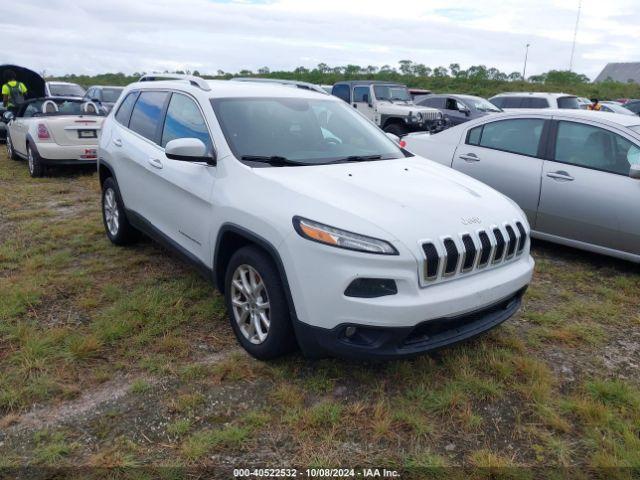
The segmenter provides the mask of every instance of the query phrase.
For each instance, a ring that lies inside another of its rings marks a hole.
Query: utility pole
[[[530,45],[528,42],[526,45],[524,61],[523,72],[522,76],[524,81],[526,81],[526,71],[528,55],[528,52]]]
[[[573,62],[575,50],[577,34],[578,31],[581,12],[581,8],[582,0],[578,0],[578,9],[575,26],[574,31],[573,42],[571,52],[570,62],[569,67],[569,71],[572,71],[573,66]]]

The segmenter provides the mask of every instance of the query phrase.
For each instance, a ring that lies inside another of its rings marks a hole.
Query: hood
[[[429,107],[421,106],[408,102],[397,102],[391,103],[386,101],[382,101],[377,103],[377,111],[381,113],[399,115],[408,116],[410,112],[438,113],[439,110]]]
[[[256,174],[278,183],[283,187],[315,201],[302,201],[298,204],[302,210],[295,213],[321,222],[344,228],[349,224],[349,215],[357,217],[369,226],[370,230],[356,233],[380,237],[390,240],[399,240],[413,251],[418,250],[420,241],[485,228],[508,221],[519,220],[526,224],[524,214],[512,201],[493,189],[463,174],[420,157],[412,157],[404,159],[305,167],[287,167],[255,169]],[[315,212],[327,210],[317,208],[317,202],[336,208],[325,218],[319,218]]]
[[[27,88],[27,93],[26,98],[37,98],[45,96],[45,81],[39,74],[26,68],[15,65],[3,64],[5,65],[0,65],[0,83],[5,84],[5,72],[12,69],[16,74],[17,80],[25,84]]]

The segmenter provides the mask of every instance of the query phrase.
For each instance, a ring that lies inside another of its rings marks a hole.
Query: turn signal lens
[[[389,242],[343,230],[300,217],[294,217],[293,222],[294,228],[300,236],[309,240],[340,248],[369,253],[387,255],[398,255],[397,250]]]
[[[41,123],[39,123],[37,127],[37,130],[38,138],[42,140],[46,139],[50,139],[50,135],[47,128],[45,124]]]

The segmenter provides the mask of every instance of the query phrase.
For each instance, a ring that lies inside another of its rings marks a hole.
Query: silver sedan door
[[[541,196],[536,231],[605,248],[640,254],[640,213],[636,207],[640,201],[640,181],[629,177],[630,165],[639,161],[640,149],[630,138],[595,124],[564,120],[557,122],[557,132],[555,146],[551,151],[551,159],[544,162]]]
[[[538,154],[545,122],[544,117],[532,117],[490,121],[470,129],[463,137],[454,154],[452,167],[489,185],[514,200],[524,211],[531,226],[535,226],[537,209],[539,200],[541,175],[543,161]]]

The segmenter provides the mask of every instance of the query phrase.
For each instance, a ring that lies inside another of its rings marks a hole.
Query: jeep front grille
[[[422,113],[421,111],[424,120],[431,121],[435,121],[440,119],[440,112],[438,111],[432,111],[434,112],[428,111],[423,111]]]
[[[422,249],[425,255],[423,277],[424,281],[429,283],[458,274],[465,274],[485,267],[490,264],[495,265],[504,263],[522,254],[525,248],[528,234],[521,222],[517,221],[513,224],[506,223],[501,226],[495,226],[487,230],[482,229],[475,232],[461,232],[457,237],[447,236],[438,241],[428,241],[422,244]]]

